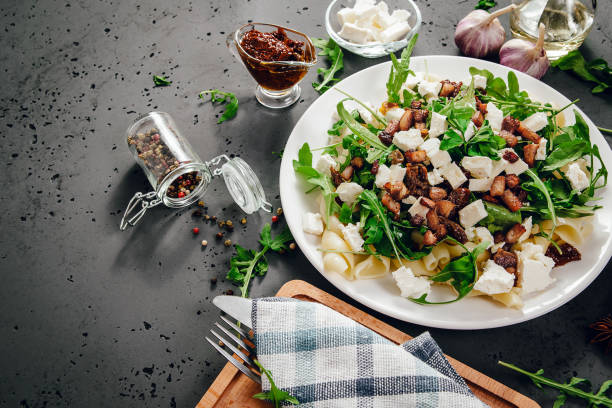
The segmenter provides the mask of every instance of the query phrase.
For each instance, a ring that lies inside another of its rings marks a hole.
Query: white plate
[[[390,275],[380,279],[349,281],[337,274],[324,272],[321,252],[317,250],[321,238],[302,232],[301,215],[308,211],[319,212],[314,194],[307,197],[305,183],[296,177],[292,167],[292,160],[296,159],[299,148],[307,141],[312,149],[325,146],[328,138],[327,131],[333,122],[332,115],[343,95],[331,89],[313,103],[297,123],[286,144],[280,170],[280,190],[283,209],[289,227],[302,251],[319,272],[340,290],[357,301],[377,311],[398,319],[426,326],[453,329],[480,329],[498,327],[517,323],[532,319],[555,309],[572,299],[588,286],[605,267],[612,254],[612,193],[607,187],[598,191],[604,197],[599,203],[604,207],[596,212],[595,230],[581,249],[582,260],[554,269],[552,274],[557,281],[544,291],[525,297],[523,310],[509,309],[493,301],[477,297],[469,298],[447,305],[419,305],[399,296],[399,291]],[[451,56],[422,56],[411,58],[411,69],[415,71],[428,71],[454,81],[469,79],[469,66],[487,69],[497,76],[506,79],[509,68],[483,60]],[[379,104],[386,99],[386,84],[391,62],[385,62],[362,70],[341,81],[337,86],[360,100]],[[519,80],[520,88],[526,90],[532,99],[552,103],[558,106],[564,106],[571,101],[547,85],[525,74],[515,71]],[[582,111],[576,109],[582,114],[590,128],[592,142],[598,145],[607,168],[612,168],[612,152],[601,133]],[[574,123],[572,110],[568,110],[566,116],[567,123]]]

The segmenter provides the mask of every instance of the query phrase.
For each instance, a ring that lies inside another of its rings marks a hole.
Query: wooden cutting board
[[[272,406],[265,402],[253,399],[252,395],[261,391],[260,386],[243,374],[231,364],[227,363],[213,383],[196,406],[196,408],[223,408],[227,407],[244,408],[268,408]],[[412,337],[362,311],[303,281],[294,280],[285,284],[277,293],[276,297],[288,297],[308,301],[314,301],[325,305],[367,327],[393,342],[400,344],[412,339]],[[477,397],[491,407],[520,407],[530,408],[541,407],[536,402],[508,387],[456,360],[451,357],[446,356],[455,369],[466,381],[468,385]]]

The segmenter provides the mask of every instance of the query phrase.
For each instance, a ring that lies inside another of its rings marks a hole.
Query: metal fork
[[[209,331],[219,340],[215,341],[206,335],[206,340],[223,356],[238,369],[254,381],[261,384],[261,375],[258,371],[256,365],[249,356],[254,354],[254,345],[250,340],[250,336],[248,332],[223,316],[219,317],[230,329],[215,321],[215,325],[226,337],[221,335],[213,329]],[[230,354],[225,348],[226,347],[234,353],[234,355]],[[231,333],[233,329],[238,335]],[[242,339],[238,337],[242,335]]]

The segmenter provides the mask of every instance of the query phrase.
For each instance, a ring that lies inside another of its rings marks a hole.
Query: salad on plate
[[[564,113],[571,105],[560,107],[530,99],[527,91],[521,91],[516,75],[510,70],[506,80],[494,76],[491,72],[472,67],[468,78],[442,78],[428,72],[410,71],[410,55],[416,41],[416,36],[398,59],[391,53],[392,65],[386,84],[387,99],[383,101],[359,101],[337,86],[332,89],[344,95],[330,115],[329,141],[326,146],[302,146],[292,167],[308,184],[307,194],[319,196],[320,212],[302,214],[302,227],[305,232],[321,236],[320,249],[325,272],[342,274],[346,279],[372,279],[392,274],[400,295],[420,304],[452,303],[468,296],[486,296],[508,307],[522,308],[524,296],[547,289],[555,284],[554,268],[581,259],[580,247],[592,229],[592,216],[598,208],[596,191],[607,184],[607,171],[596,144],[591,143],[588,126],[578,112],[574,110],[575,124],[566,126]],[[443,285],[449,288],[446,299],[431,299],[432,285]]]

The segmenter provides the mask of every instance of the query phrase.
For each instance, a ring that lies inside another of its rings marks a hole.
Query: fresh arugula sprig
[[[313,82],[312,85],[316,91],[322,94],[332,86],[336,82],[340,80],[334,76],[343,69],[343,53],[341,49],[333,39],[311,38],[313,45],[321,50],[318,54],[320,56],[326,56],[330,62],[330,68],[318,68],[317,72],[322,78],[321,83]]]
[[[543,376],[544,370],[540,369],[534,373],[522,369],[512,364],[501,361],[498,361],[498,364],[528,376],[537,387],[542,389],[544,385],[561,391],[552,408],[561,408],[565,403],[568,396],[572,396],[584,399],[589,403],[589,407],[603,406],[606,407],[612,407],[612,396],[609,390],[612,390],[612,379],[605,381],[596,393],[590,392],[577,387],[579,385],[586,385],[590,390],[591,386],[590,380],[583,378],[573,377],[566,383],[560,383]]]
[[[221,91],[217,89],[211,89],[200,92],[199,97],[204,99],[205,95],[210,94],[210,99],[213,104],[216,103],[227,104],[225,110],[217,122],[219,124],[223,122],[236,116],[237,111],[239,106],[238,100],[235,94],[228,92]]]
[[[475,9],[489,10],[489,9],[494,7],[497,5],[496,1],[492,0],[479,0],[477,6],[476,4]]]
[[[390,54],[392,64],[388,80],[386,84],[388,97],[388,101],[394,103],[400,103],[400,91],[401,87],[405,82],[409,74],[414,75],[414,72],[409,69],[411,54],[418,38],[418,34],[415,34],[410,40],[406,47],[401,53],[399,62],[393,53]]]
[[[433,282],[448,282],[457,292],[457,298],[448,301],[438,302],[430,302],[426,300],[427,294],[423,294],[420,298],[410,298],[413,302],[421,304],[446,304],[455,302],[463,298],[472,290],[477,278],[477,270],[476,261],[479,255],[485,251],[490,242],[486,241],[481,243],[471,251],[459,242],[449,237],[445,238],[454,242],[462,247],[466,252],[461,256],[453,260],[448,264],[439,272],[430,278]]]
[[[293,165],[294,171],[304,177],[305,180],[316,188],[321,188],[326,210],[324,215],[326,222],[331,215],[337,210],[338,205],[335,201],[336,194],[334,186],[330,177],[324,174],[322,174],[312,167],[312,153],[308,144],[305,142],[298,152],[298,160],[293,160]]]
[[[240,286],[241,296],[248,297],[248,291],[250,282],[254,276],[263,276],[267,273],[268,267],[268,263],[265,254],[270,249],[276,252],[287,249],[286,243],[293,240],[290,230],[286,228],[274,238],[271,237],[271,225],[266,223],[261,232],[259,241],[263,248],[258,251],[245,249],[239,245],[235,245],[236,255],[231,258],[230,263],[230,269],[227,274],[226,278],[230,281]]]
[[[167,86],[171,84],[173,82],[171,81],[170,81],[166,78],[162,76],[156,75],[153,76],[153,81],[156,87],[157,86]]]
[[[555,61],[551,61],[551,65],[565,71],[571,71],[583,79],[597,84],[591,91],[593,94],[600,93],[612,88],[612,68],[609,67],[607,62],[601,58],[596,59],[587,63],[584,57],[579,50],[574,50]]]
[[[380,225],[382,226],[383,231],[390,243],[397,260],[401,262],[402,257],[400,256],[400,252],[396,244],[394,236],[389,225],[389,221],[385,209],[376,195],[372,190],[365,190],[360,194],[359,199],[367,202],[368,209],[372,211],[372,214]]]
[[[270,371],[264,368],[260,362],[256,358],[252,361],[257,365],[260,370],[262,374],[266,375],[270,383],[270,391],[263,393],[258,393],[253,395],[252,398],[263,400],[268,400],[274,403],[275,408],[279,408],[282,401],[283,402],[287,402],[295,405],[299,404],[299,400],[296,397],[292,396],[287,392],[280,389],[276,386],[274,382]]]

